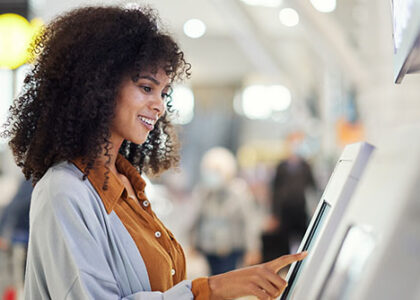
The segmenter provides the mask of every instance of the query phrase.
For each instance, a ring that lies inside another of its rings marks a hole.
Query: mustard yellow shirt
[[[178,283],[186,279],[186,265],[184,253],[180,245],[171,233],[156,216],[152,209],[151,205],[144,192],[145,186],[145,182],[134,166],[121,155],[117,156],[116,163],[117,170],[128,178],[135,192],[137,199],[128,196],[128,193],[120,179],[113,172],[108,172],[109,180],[108,178],[107,191],[102,189],[105,178],[105,174],[106,170],[104,166],[95,166],[88,175],[88,179],[99,195],[109,215],[113,210],[117,215],[133,239],[145,263],[147,270],[152,291],[166,291]],[[192,289],[195,299],[202,300],[210,298],[210,290],[208,284],[208,278],[203,277],[192,281]],[[77,159],[72,162],[83,172],[84,166],[81,159]]]

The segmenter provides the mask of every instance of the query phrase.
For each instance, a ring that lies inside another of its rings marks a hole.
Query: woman
[[[190,67],[174,40],[162,30],[153,11],[145,9],[124,9],[116,7],[89,7],[75,10],[59,17],[49,24],[33,46],[33,53],[38,54],[32,72],[25,78],[25,91],[14,101],[8,128],[4,135],[11,137],[10,144],[17,162],[27,178],[32,178],[35,185],[30,212],[30,236],[24,299],[229,299],[243,295],[255,295],[261,299],[269,299],[279,294],[287,283],[276,274],[279,268],[303,258],[305,254],[286,256],[265,264],[211,277],[187,281],[183,251],[173,236],[156,217],[144,193],[145,184],[140,175],[143,171],[157,174],[178,163],[177,144],[170,121],[170,83],[188,76]]]

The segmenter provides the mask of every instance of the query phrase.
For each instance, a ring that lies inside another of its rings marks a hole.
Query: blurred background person
[[[0,215],[0,248],[5,256],[10,258],[9,263],[4,264],[5,260],[1,265],[1,271],[2,277],[8,277],[9,281],[6,283],[10,284],[5,290],[3,297],[7,295],[15,295],[20,290],[23,285],[25,267],[26,263],[26,256],[29,234],[29,211],[31,195],[33,190],[32,183],[30,180],[22,180],[15,195],[4,209]]]
[[[209,150],[204,155],[201,162],[201,173],[202,181],[195,190],[193,194],[197,207],[197,219],[193,228],[194,245],[207,259],[212,275],[223,273],[235,269],[239,264],[250,265],[259,263],[261,259],[260,252],[260,241],[259,241],[261,218],[245,181],[237,177],[237,164],[234,156],[228,149],[217,147]]]
[[[268,261],[271,257],[275,257],[284,253],[295,252],[306,230],[309,220],[306,195],[309,189],[316,190],[315,182],[310,165],[302,156],[302,135],[298,133],[289,135],[287,139],[288,156],[277,165],[272,183],[271,215],[270,215],[267,226],[267,234],[263,236],[264,250],[264,260]]]
[[[3,249],[7,249],[11,244],[16,243],[27,244],[28,240],[29,226],[29,213],[30,201],[33,188],[30,180],[22,180],[14,197],[4,209],[1,214],[0,219],[0,247]]]

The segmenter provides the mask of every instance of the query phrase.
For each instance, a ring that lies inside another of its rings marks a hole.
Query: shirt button
[[[174,276],[176,272],[175,273],[175,269],[171,269],[171,275]]]
[[[150,203],[148,202],[150,201],[147,200],[143,201],[143,205],[144,207],[148,207]]]
[[[155,237],[158,238],[162,237],[161,236],[161,232],[160,231],[156,231],[155,233]]]

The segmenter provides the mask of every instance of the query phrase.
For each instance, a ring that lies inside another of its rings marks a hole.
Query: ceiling
[[[321,74],[326,62],[332,59],[349,79],[356,84],[367,76],[357,52],[358,25],[366,22],[365,0],[338,0],[337,9],[332,13],[326,14],[317,12],[307,0],[284,0],[280,8],[271,8],[246,5],[239,0],[149,0],[135,2],[150,5],[158,10],[163,21],[180,43],[193,67],[192,83],[200,85],[239,85],[256,78],[278,82],[290,87],[297,94],[304,95],[318,86]],[[47,21],[59,13],[77,6],[100,3],[92,0],[32,0],[31,4],[33,12]],[[192,39],[185,36],[182,30],[184,22],[191,18],[199,18],[207,25],[207,32],[202,38]],[[294,7],[300,15],[300,25],[293,27],[286,27],[279,22],[278,13],[282,7]],[[99,2],[105,4],[117,4],[122,2],[107,0]]]

